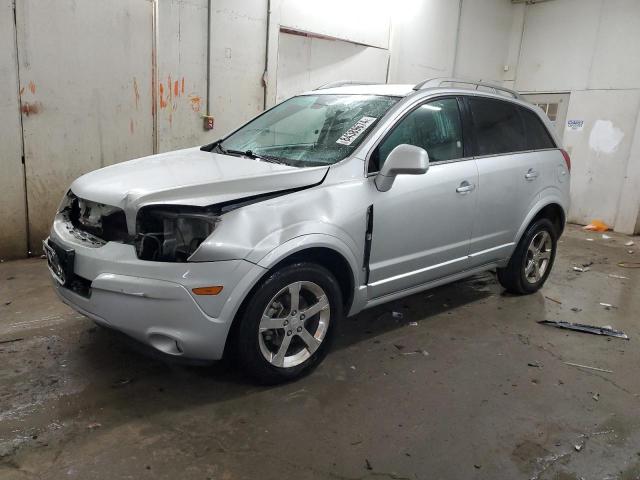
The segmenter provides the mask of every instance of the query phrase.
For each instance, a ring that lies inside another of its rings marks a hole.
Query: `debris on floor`
[[[573,271],[574,271],[582,273],[587,272],[590,270],[588,267],[574,266],[572,267]]]
[[[634,241],[629,241],[625,243],[625,246],[631,246],[635,245]]]
[[[102,427],[102,424],[97,422],[96,422],[89,424],[87,427],[87,429],[92,430],[98,429],[98,428]]]
[[[568,362],[563,362],[567,365],[596,371],[607,373],[613,373],[613,371],[612,370],[604,369],[596,367]]]
[[[417,326],[418,324],[417,322],[413,321],[408,324],[411,326]]]
[[[14,338],[16,339],[2,340],[1,339],[0,344],[5,344],[12,343],[16,342],[21,341],[24,339],[22,338]]]
[[[617,265],[622,268],[640,268],[640,262],[626,262],[622,261],[624,262],[619,262]]]
[[[593,219],[591,223],[582,228],[586,231],[591,231],[604,232],[610,230],[610,227],[605,223],[601,220],[597,219]]]
[[[554,327],[578,331],[599,335],[603,335],[626,339],[630,339],[624,332],[616,330],[608,326],[603,327],[563,321],[547,320],[538,321],[539,324],[554,326]]]
[[[600,305],[604,307],[605,309],[609,310],[613,308],[617,308],[617,307],[609,303],[604,302],[600,302]]]
[[[602,239],[607,240],[612,238],[611,236],[604,234],[602,234]]]
[[[595,401],[599,401],[600,394],[596,392],[592,395],[592,399]]]
[[[561,301],[551,297],[547,296],[545,296],[545,298],[551,301],[561,305],[562,303]]]
[[[540,362],[534,361],[533,362],[529,362],[527,365],[531,367],[542,368],[542,364]]]
[[[395,311],[392,312],[392,317],[396,319],[402,319],[404,317],[403,313]]]
[[[607,275],[612,278],[621,279],[629,279],[629,277],[620,275],[612,274]]]
[[[424,356],[429,356],[429,355],[428,351],[424,350],[415,350],[413,351],[400,353],[404,356],[409,356],[418,354],[422,354]]]
[[[582,311],[582,309],[578,307],[572,307],[571,310],[572,311],[577,313]]]

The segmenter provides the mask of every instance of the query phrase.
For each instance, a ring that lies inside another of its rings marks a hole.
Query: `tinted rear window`
[[[469,103],[473,120],[477,151],[477,155],[490,155],[527,150],[526,143],[526,136],[523,121],[517,110],[517,106],[509,102],[477,97],[469,97]]]
[[[523,107],[518,107],[523,119],[525,128],[527,145],[527,150],[554,148],[556,147],[554,142],[547,129],[539,117],[535,113],[528,109]]]

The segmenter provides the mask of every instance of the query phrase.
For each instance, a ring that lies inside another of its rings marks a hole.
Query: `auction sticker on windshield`
[[[359,120],[343,134],[336,142],[336,143],[344,145],[350,145],[378,118],[374,117],[364,116]]]

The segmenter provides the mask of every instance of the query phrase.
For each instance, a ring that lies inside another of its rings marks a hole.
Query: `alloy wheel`
[[[331,317],[330,304],[325,292],[318,284],[308,281],[296,281],[283,288],[270,299],[259,323],[259,342],[261,353],[269,363],[277,367],[286,368],[294,367],[303,363],[320,347],[327,333]]]
[[[533,284],[539,282],[544,276],[548,268],[550,263],[553,244],[551,236],[546,230],[542,230],[533,237],[528,247],[526,256],[525,269],[525,277],[528,282]]]

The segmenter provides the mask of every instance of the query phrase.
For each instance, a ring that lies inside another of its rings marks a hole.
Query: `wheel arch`
[[[518,231],[515,241],[515,245],[517,245],[528,227],[534,222],[541,218],[548,218],[555,225],[558,238],[562,235],[566,221],[566,213],[559,200],[553,199],[546,199],[546,201],[542,201],[536,204],[530,211],[529,215],[528,215]]]
[[[348,314],[353,304],[359,279],[356,258],[347,246],[341,243],[338,238],[327,235],[318,234],[294,238],[275,249],[264,257],[257,265],[262,268],[261,273],[252,283],[235,312],[225,344],[225,354],[232,343],[239,324],[238,320],[242,315],[250,298],[270,274],[284,266],[297,262],[306,261],[319,264],[329,270],[336,278],[341,289],[344,315]]]

